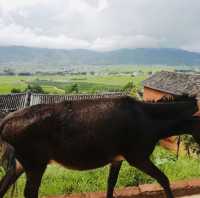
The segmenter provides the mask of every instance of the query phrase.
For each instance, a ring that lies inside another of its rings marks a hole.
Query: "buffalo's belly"
[[[75,161],[59,160],[55,160],[56,163],[57,163],[69,169],[74,170],[89,170],[99,168],[104,166],[108,164],[110,162],[105,160],[104,160],[100,162],[101,161],[97,162],[90,163],[83,161]],[[49,161],[51,162],[54,161],[54,160]]]
[[[122,160],[122,157],[119,157],[119,154],[114,152],[111,152],[108,150],[99,149],[93,148],[94,149],[90,148],[92,149],[88,149],[76,150],[77,149],[61,150],[57,151],[53,157],[52,161],[53,160],[66,167],[71,169],[80,170],[86,170],[98,168],[104,166],[109,163],[113,161],[120,160]]]

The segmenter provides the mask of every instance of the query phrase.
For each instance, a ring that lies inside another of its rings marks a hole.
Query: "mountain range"
[[[182,66],[186,65],[191,66],[200,66],[200,53],[195,52],[191,52],[179,49],[167,48],[146,48],[126,49],[122,49],[111,51],[100,52],[96,51],[81,49],[66,50],[62,49],[56,49],[38,48],[18,46],[0,46],[0,66],[38,66],[42,65],[49,66],[47,65],[56,66],[79,65],[129,65],[127,64],[136,65],[159,65]]]

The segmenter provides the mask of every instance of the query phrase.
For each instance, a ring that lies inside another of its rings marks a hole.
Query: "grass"
[[[41,87],[43,88],[43,89],[46,93],[59,94],[65,94],[65,91],[62,89],[57,88],[59,87],[53,86],[45,85]]]
[[[76,193],[83,192],[106,191],[106,182],[108,174],[109,167],[107,166],[96,170],[86,171],[72,171],[55,164],[48,166],[47,170],[44,175],[42,180],[42,184],[40,190],[40,196],[57,195]],[[153,154],[152,159],[155,165],[159,167],[170,179],[170,181],[174,181],[179,180],[188,179],[200,177],[200,160],[198,159],[190,158],[182,156],[177,161],[175,155],[169,152],[158,146],[155,150]],[[138,170],[133,167],[129,166],[127,162],[124,162],[120,172],[119,178],[117,183],[117,187],[133,186],[138,184],[151,183],[157,182],[147,175]],[[24,174],[19,180],[17,185],[18,193],[15,197],[20,198],[22,197],[25,180]]]

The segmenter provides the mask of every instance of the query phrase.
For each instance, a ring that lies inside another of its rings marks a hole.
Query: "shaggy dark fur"
[[[163,187],[166,193],[167,198],[173,198],[168,179],[158,168],[153,165],[149,158],[155,146],[159,139],[182,133],[194,131],[194,127],[199,126],[199,120],[192,115],[198,110],[196,98],[183,95],[182,97],[176,97],[171,100],[162,100],[156,103],[141,102],[127,96],[114,98],[96,99],[64,102],[50,105],[38,105],[26,108],[9,114],[2,122],[0,128],[0,133],[1,139],[9,145],[10,151],[10,165],[6,175],[0,182],[0,197],[3,197],[10,186],[25,171],[27,179],[24,194],[25,198],[37,198],[41,179],[48,163],[53,160],[71,169],[81,170],[94,169],[105,165],[111,163],[110,172],[108,182],[107,198],[113,198],[113,191],[118,175],[122,161],[122,157],[127,160],[129,164],[138,168],[156,179]]]

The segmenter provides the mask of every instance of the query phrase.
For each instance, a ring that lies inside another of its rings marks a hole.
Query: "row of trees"
[[[35,93],[48,93],[44,91],[44,90],[41,86],[32,84],[29,84],[26,89],[22,90],[18,88],[13,88],[11,91],[11,93],[22,93],[30,91],[30,92]]]

